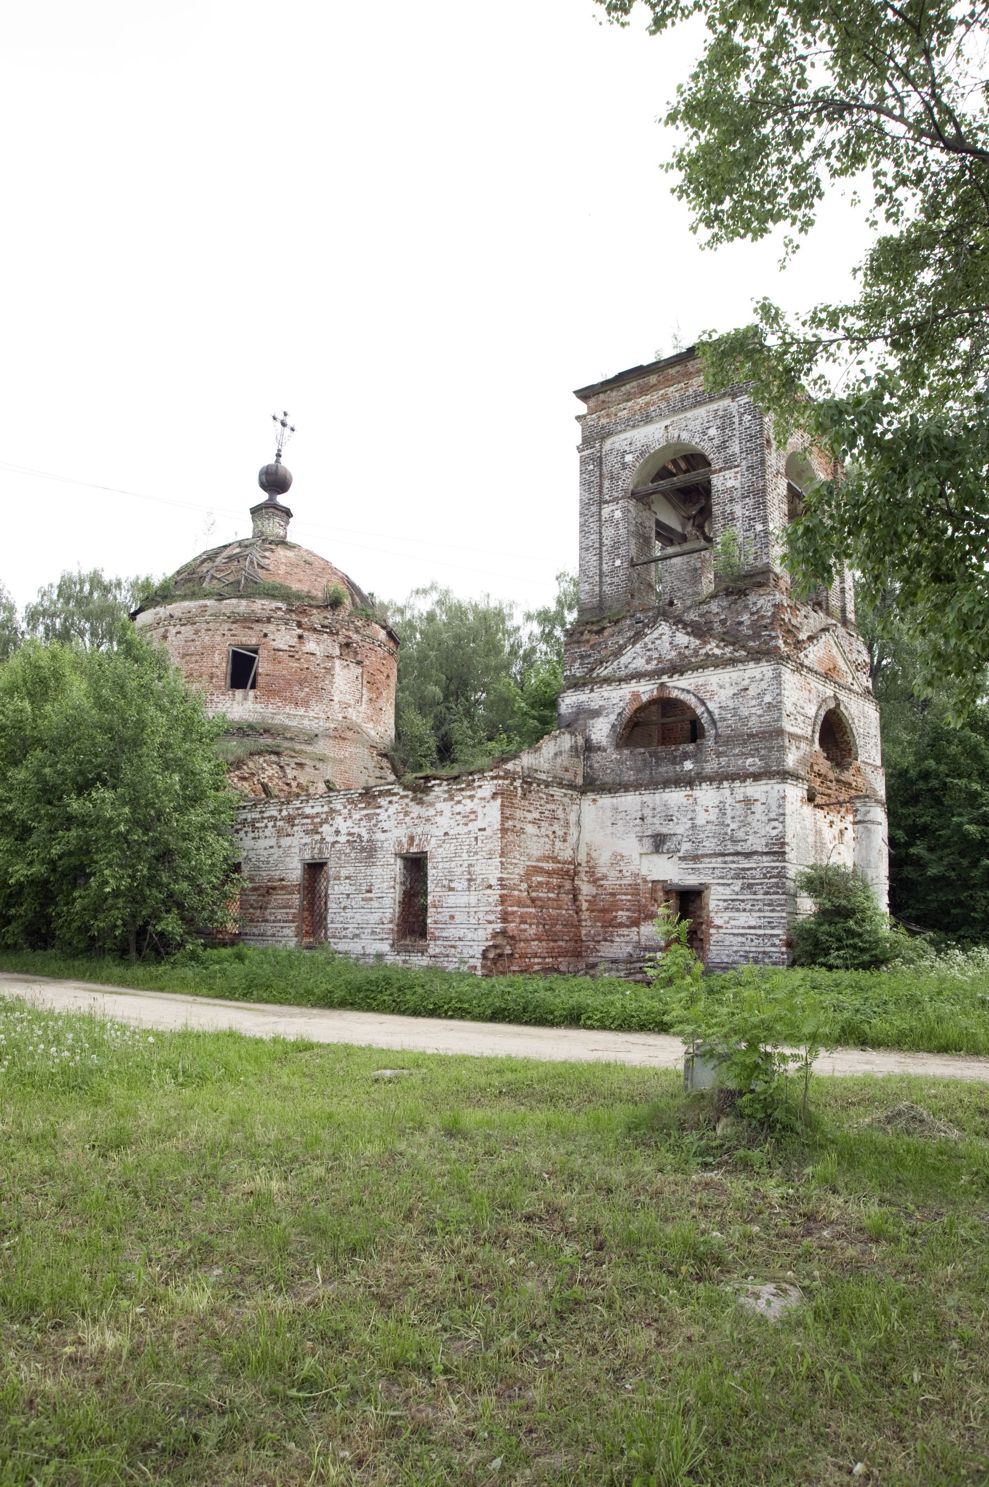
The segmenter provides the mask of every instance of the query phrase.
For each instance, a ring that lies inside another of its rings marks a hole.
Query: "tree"
[[[529,628],[529,641],[530,655],[535,663],[546,661],[558,664],[562,669],[565,635],[574,624],[578,603],[578,584],[576,576],[564,570],[556,574],[557,592],[551,604],[524,613],[524,618]]]
[[[816,221],[830,185],[841,182],[865,202],[878,236],[858,272],[858,296],[843,303],[820,304],[793,320],[767,299],[757,303],[755,321],[706,346],[711,381],[751,379],[756,396],[775,416],[781,436],[797,429],[844,466],[843,474],[805,493],[805,511],[790,529],[789,564],[804,585],[830,581],[836,563],[848,561],[858,570],[864,595],[875,603],[892,584],[897,589],[900,619],[917,651],[918,684],[950,695],[956,713],[973,705],[982,692],[989,653],[989,494],[989,126],[983,56],[989,37],[989,7],[927,0],[782,0],[644,0],[657,36],[688,17],[702,16],[708,32],[704,53],[664,120],[682,133],[670,166],[679,174],[674,189],[712,246],[788,228],[785,257]],[[637,0],[598,0],[617,23],[626,24]]]
[[[16,605],[2,584],[0,582],[0,662],[6,660],[17,648],[21,641]]]
[[[25,608],[25,627],[29,634],[47,643],[77,644],[89,649],[111,649],[118,644],[122,633],[129,630],[128,616],[154,586],[151,578],[137,577],[127,579],[107,577],[99,568],[86,573],[65,571],[57,581],[40,589],[36,599]]]
[[[886,784],[890,817],[891,909],[900,920],[966,943],[989,941],[989,710],[984,706],[974,709],[963,727],[951,726],[933,709],[921,715],[915,733],[902,743],[890,760]]]
[[[874,688],[879,699],[889,815],[890,871],[890,901],[893,914],[905,923],[967,942],[989,941],[989,705],[975,705],[963,724],[950,723],[948,700],[918,689],[916,650],[898,624],[894,596],[886,595],[881,630],[869,608],[859,608],[859,624],[872,656]]]
[[[563,682],[562,638],[575,609],[575,580],[568,574],[560,574],[556,599],[547,607],[526,613],[520,625],[512,605],[490,600],[459,600],[449,591],[432,586],[414,591],[404,604],[390,607],[390,621],[401,638],[396,707],[397,747],[410,770],[482,766],[495,757],[532,745],[556,726],[557,701]]]
[[[174,949],[201,931],[228,921],[233,849],[230,831],[234,807],[222,764],[212,745],[223,723],[209,720],[163,652],[147,646],[133,630],[121,634],[114,652],[27,641],[0,670],[0,944],[136,954]]]

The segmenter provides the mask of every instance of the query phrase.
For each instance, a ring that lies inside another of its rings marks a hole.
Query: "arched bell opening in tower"
[[[806,451],[793,451],[787,457],[785,464],[785,475],[787,483],[787,520],[793,521],[804,513],[807,494],[822,482],[822,478]]]
[[[698,548],[712,544],[712,494],[710,461],[702,451],[689,445],[669,445],[648,457],[638,468],[633,479],[632,496],[650,507],[654,515],[656,545],[658,550],[682,547]]]

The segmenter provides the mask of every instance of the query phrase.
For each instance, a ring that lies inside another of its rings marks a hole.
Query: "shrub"
[[[814,912],[796,921],[792,928],[793,960],[796,965],[821,966],[837,969],[873,969],[887,964],[896,957],[897,945],[890,931],[887,916],[881,911],[870,886],[860,874],[843,866],[826,864],[809,867],[797,874],[796,884],[798,892],[808,895],[815,903]]]
[[[129,951],[131,956],[172,951],[205,929],[222,927],[229,921],[234,851],[230,832],[236,805],[214,745],[223,723],[206,717],[201,699],[190,693],[162,650],[146,645],[133,627],[120,632],[115,650],[26,643],[0,669],[0,944],[75,951]]]
[[[742,1114],[773,1126],[786,1121],[785,1098],[788,1074],[796,1071],[802,1079],[801,1116],[806,1117],[810,1073],[823,1041],[824,1015],[820,1000],[792,972],[763,970],[750,966],[718,982],[686,980],[670,996],[669,1021],[671,1029],[689,1043],[693,1052],[716,1060],[725,1087],[742,1092],[737,1107]]]

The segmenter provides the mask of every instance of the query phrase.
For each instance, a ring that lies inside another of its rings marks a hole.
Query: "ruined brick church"
[[[794,597],[781,558],[785,526],[808,486],[825,473],[810,453],[777,446],[767,419],[742,387],[717,395],[705,389],[699,359],[690,350],[581,389],[579,615],[569,637],[557,729],[536,746],[496,766],[455,778],[397,779],[390,763],[399,643],[352,581],[323,558],[288,541],[290,475],[278,456],[258,477],[267,498],[252,507],[253,536],[204,553],[178,571],[161,597],[135,617],[147,636],[163,644],[212,711],[227,716],[231,779],[240,792],[240,937],[249,944],[331,945],[350,956],[483,971],[632,971],[655,946],[654,915],[664,902],[691,920],[691,936],[709,967],[786,962],[798,869],[824,861],[857,867],[886,900],[886,829],[878,715],[848,574],[804,603]]]

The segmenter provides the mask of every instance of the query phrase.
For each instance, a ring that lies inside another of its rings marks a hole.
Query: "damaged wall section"
[[[575,870],[579,817],[580,739],[553,734],[546,741],[496,770],[445,780],[422,780],[413,787],[395,785],[247,806],[240,813],[238,835],[244,867],[242,939],[248,944],[312,944],[312,915],[306,916],[305,873],[315,863],[326,863],[325,942],[354,958],[465,968],[482,973],[580,967],[581,953]]]

